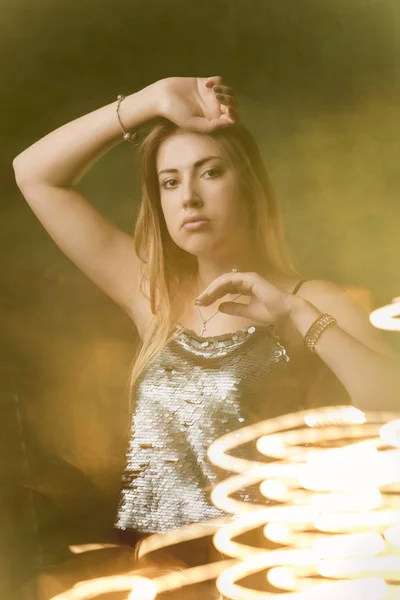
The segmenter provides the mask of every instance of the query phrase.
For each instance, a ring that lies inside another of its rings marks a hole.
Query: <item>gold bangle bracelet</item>
[[[124,140],[129,142],[135,145],[138,145],[137,137],[137,133],[135,132],[132,134],[126,132],[122,123],[119,112],[121,103],[125,98],[127,96],[125,96],[121,94],[117,96],[117,105],[116,110],[118,121],[122,130]]]
[[[328,314],[325,314],[320,317],[311,325],[304,338],[304,344],[311,352],[315,352],[315,345],[325,329],[330,325],[336,323],[336,319],[332,316]]]

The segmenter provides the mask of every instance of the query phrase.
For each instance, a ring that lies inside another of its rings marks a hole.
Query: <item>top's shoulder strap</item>
[[[308,280],[300,280],[296,285],[292,292],[293,295],[295,295],[303,284]]]

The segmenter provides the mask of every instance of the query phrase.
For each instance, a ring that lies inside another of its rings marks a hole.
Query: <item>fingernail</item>
[[[219,86],[215,86],[213,89],[214,91],[218,93],[218,92],[222,92],[222,88]]]
[[[217,94],[216,97],[218,100],[223,101],[225,98],[225,96],[221,94]]]

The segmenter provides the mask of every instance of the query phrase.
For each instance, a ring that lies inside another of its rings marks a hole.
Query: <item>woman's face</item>
[[[248,218],[245,203],[245,198],[241,197],[237,173],[234,167],[224,159],[217,142],[203,134],[179,130],[162,142],[158,151],[156,164],[159,183],[161,205],[169,234],[174,242],[182,249],[193,255],[217,259],[228,259],[239,255],[244,249],[248,235]],[[199,216],[209,220],[204,226],[192,230],[182,226],[187,216]]]

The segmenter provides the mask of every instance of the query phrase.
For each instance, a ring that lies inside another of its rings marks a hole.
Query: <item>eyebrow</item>
[[[212,159],[219,159],[223,160],[221,156],[214,155],[216,156],[208,156],[203,158],[199,160],[194,163],[194,167],[197,168],[201,167],[203,164],[211,160]],[[170,168],[168,169],[164,169],[160,171],[159,171],[158,175],[160,175],[163,173],[177,173],[178,169],[174,168]]]

